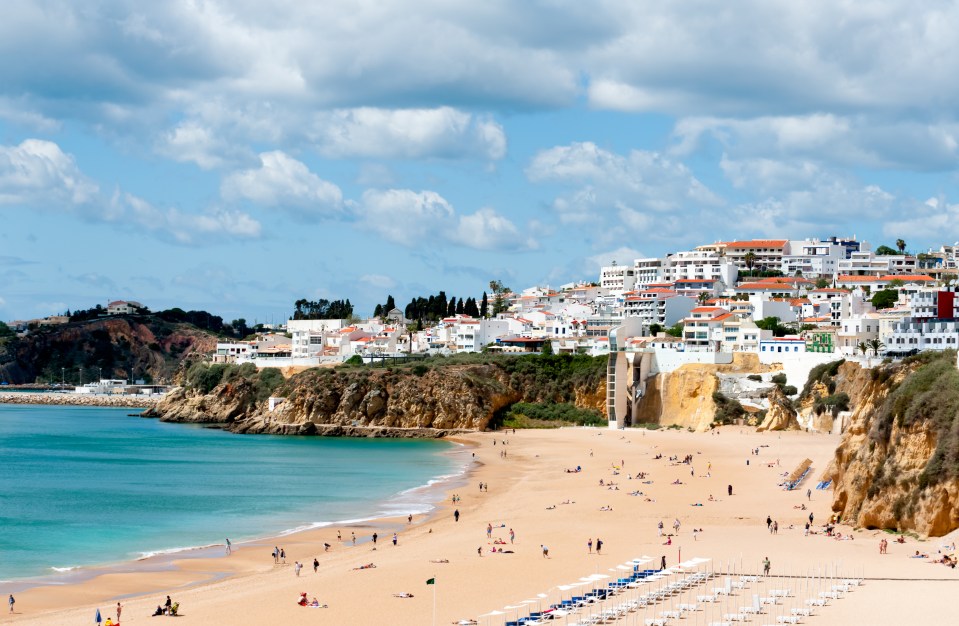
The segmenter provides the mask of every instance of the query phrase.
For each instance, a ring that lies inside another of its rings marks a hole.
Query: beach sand
[[[880,531],[854,531],[854,541],[838,541],[821,535],[803,536],[803,525],[811,510],[817,527],[830,517],[831,492],[815,491],[815,483],[834,453],[839,437],[798,432],[757,434],[750,428],[724,427],[719,435],[673,431],[617,431],[585,428],[476,434],[464,437],[475,446],[475,463],[466,477],[451,488],[442,506],[429,516],[379,520],[369,524],[318,529],[253,544],[235,545],[231,557],[180,559],[173,570],[107,574],[76,584],[40,587],[17,593],[16,615],[0,614],[0,624],[55,625],[91,623],[97,607],[106,618],[120,599],[124,604],[122,624],[152,623],[150,615],[169,593],[181,606],[180,624],[447,624],[468,618],[496,625],[522,611],[503,609],[543,595],[552,602],[564,595],[557,587],[596,573],[616,576],[616,566],[638,556],[666,557],[668,566],[693,557],[710,558],[713,566],[760,574],[763,557],[771,559],[773,575],[795,575],[829,567],[868,578],[862,586],[822,610],[807,623],[851,624],[937,623],[952,612],[950,596],[959,590],[957,571],[907,556],[918,550],[935,555],[941,540],[890,542],[888,555],[879,555]],[[808,456],[814,464],[802,488],[788,493],[776,484]],[[513,554],[491,554],[486,525],[493,524],[493,538],[506,541]],[[667,547],[656,526],[661,519],[669,532],[678,517],[682,529]],[[320,609],[298,607],[295,603],[301,592],[330,606]],[[286,549],[287,565],[275,565],[270,554],[275,544]],[[736,607],[751,604],[752,590],[729,600]],[[587,551],[588,539],[604,541],[602,556]],[[670,463],[667,457],[693,455],[692,465]],[[680,623],[706,623],[707,615],[700,611]],[[766,515],[779,522],[778,535],[767,532]],[[374,530],[380,535],[376,551],[368,540]],[[640,471],[648,472],[649,485],[634,477]],[[305,565],[299,578],[294,575],[293,562]],[[641,623],[641,612],[621,623]],[[480,617],[494,610],[505,611],[505,616]],[[455,507],[449,503],[453,492],[462,498]],[[320,561],[319,573],[313,574],[313,557]],[[509,545],[509,528],[515,530],[515,544]],[[349,541],[351,531],[359,538],[355,548]],[[614,480],[619,490],[598,484]],[[541,545],[549,546],[549,558],[543,558]],[[752,623],[775,622],[764,615]],[[393,531],[398,532],[398,546],[390,542]],[[396,598],[396,593],[412,593],[413,598]],[[488,483],[488,492],[479,491],[479,482]],[[323,551],[323,542],[334,544],[330,552]],[[353,569],[372,562],[374,569]],[[566,473],[579,464],[581,473]],[[644,496],[627,495],[638,489]]]

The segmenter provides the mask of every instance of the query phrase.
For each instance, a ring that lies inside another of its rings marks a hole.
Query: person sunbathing
[[[415,596],[411,593],[407,592],[402,592],[400,593],[395,593],[394,592],[393,597],[402,598],[412,598]]]
[[[369,563],[369,564],[362,565],[357,567],[354,567],[353,570],[358,570],[374,568],[377,566],[373,563]]]
[[[604,511],[611,511],[613,510],[611,506],[607,505],[605,506],[600,508],[599,510]]]
[[[914,555],[909,558],[929,558],[927,554],[922,554],[917,550]]]
[[[431,563],[446,564],[450,563],[448,559],[437,559],[433,560],[430,560]]]

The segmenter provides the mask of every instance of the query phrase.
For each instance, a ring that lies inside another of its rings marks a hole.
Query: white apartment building
[[[892,274],[902,275],[915,273],[917,268],[915,256],[909,255],[877,255],[870,251],[852,252],[848,259],[840,259],[837,272],[842,275],[863,276],[880,276]]]
[[[683,339],[688,349],[692,351],[718,351],[723,338],[723,323],[732,317],[731,313],[720,307],[707,307],[695,307],[684,321]]]
[[[652,324],[657,324],[663,327],[671,327],[688,316],[697,305],[697,300],[691,297],[678,295],[675,291],[658,287],[648,289],[629,296],[625,299],[624,313],[625,317],[637,317],[641,319],[644,327],[648,329]]]
[[[921,320],[911,317],[907,317],[902,320],[893,324],[893,332],[885,341],[885,351],[895,354],[902,354],[927,350],[942,350],[959,348],[959,320],[953,319],[929,319]]]
[[[293,358],[307,358],[322,355],[325,342],[325,334],[342,330],[346,325],[346,320],[296,320],[290,319],[287,323],[287,330],[292,336],[291,344]]]
[[[856,355],[859,343],[867,343],[880,337],[880,316],[874,311],[843,318],[837,333],[836,350],[845,355]]]
[[[790,254],[790,242],[786,240],[747,240],[745,241],[722,242],[713,245],[721,249],[721,254],[740,270],[744,270],[748,268],[746,260],[748,254],[752,254],[752,269],[778,269],[782,266],[783,256]]]
[[[657,283],[663,282],[665,278],[665,271],[663,259],[657,258],[642,258],[634,260],[633,270],[634,278],[634,289],[641,289]]]
[[[786,276],[794,276],[798,273],[807,278],[830,277],[835,276],[839,270],[839,261],[846,259],[846,247],[835,241],[821,241],[817,239],[809,239],[801,241],[793,241],[789,242],[790,253],[782,256],[781,272]]]
[[[735,284],[738,277],[738,269],[735,264],[722,257],[718,253],[710,251],[692,250],[679,252],[667,255],[663,261],[664,279],[669,282],[674,282],[685,279],[718,281],[725,285],[730,286]]]
[[[616,292],[620,293],[632,290],[635,284],[635,271],[632,266],[619,265],[614,261],[612,265],[601,268],[600,277],[600,286],[610,292]]]

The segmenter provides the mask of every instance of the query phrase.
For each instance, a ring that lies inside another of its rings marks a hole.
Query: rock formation
[[[766,413],[765,418],[756,430],[759,432],[789,430],[796,430],[801,429],[796,418],[797,414],[789,400],[782,392],[778,386],[774,386],[768,393],[766,397],[770,405]]]

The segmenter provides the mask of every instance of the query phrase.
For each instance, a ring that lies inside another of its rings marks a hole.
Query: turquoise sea
[[[119,563],[169,551],[221,543],[228,536],[234,543],[329,523],[427,511],[442,494],[426,485],[462,472],[467,461],[461,447],[439,441],[235,435],[224,431],[128,416],[132,409],[7,405],[0,404],[0,581],[45,576],[93,565]]]

